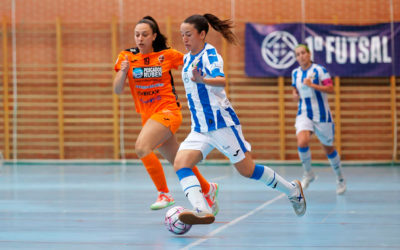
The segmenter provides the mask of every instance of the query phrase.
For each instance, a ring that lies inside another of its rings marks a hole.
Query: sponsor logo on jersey
[[[147,96],[159,94],[159,89],[155,89],[157,90],[145,91],[138,91],[138,95],[141,96]]]
[[[160,55],[158,58],[159,63],[163,63],[165,59],[164,55]]]
[[[156,66],[154,67],[149,67],[137,68],[133,68],[133,76],[135,79],[142,78],[158,78],[162,76],[162,67],[160,66]]]

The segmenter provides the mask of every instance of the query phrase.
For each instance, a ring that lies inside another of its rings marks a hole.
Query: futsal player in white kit
[[[239,120],[226,95],[224,88],[226,80],[223,70],[223,60],[214,47],[205,40],[210,25],[217,31],[221,33],[228,42],[235,44],[238,38],[231,32],[232,24],[228,19],[223,21],[211,14],[194,15],[187,18],[181,25],[181,33],[184,45],[189,52],[184,57],[184,65],[182,71],[182,76],[188,101],[188,105],[191,112],[191,132],[181,144],[174,163],[174,167],[186,196],[193,207],[193,210],[186,210],[179,215],[179,219],[186,224],[210,224],[216,219],[207,206],[198,181],[191,168],[205,158],[212,149],[216,148],[228,158],[242,176],[262,181],[268,186],[286,194],[293,207],[296,214],[301,217],[306,212],[306,204],[300,181],[288,182],[273,170],[265,166],[255,164],[250,154],[251,146],[244,138]]]
[[[292,71],[292,82],[294,99],[298,101],[298,110],[295,124],[298,150],[299,157],[302,163],[304,169],[304,173],[302,181],[302,185],[304,189],[308,187],[311,182],[315,180],[316,176],[311,167],[311,154],[309,146],[311,136],[314,132],[321,143],[333,170],[336,175],[337,183],[336,193],[340,195],[346,191],[346,184],[341,165],[340,156],[333,145],[334,141],[334,125],[327,98],[327,94],[334,92],[333,84],[330,75],[325,68],[320,65],[316,64],[311,61],[311,54],[309,48],[304,44],[300,44],[295,49],[296,58],[300,66]]]

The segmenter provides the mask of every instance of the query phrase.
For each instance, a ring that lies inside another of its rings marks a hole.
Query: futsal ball
[[[180,221],[179,218],[179,214],[184,211],[184,208],[180,206],[176,206],[171,208],[166,213],[164,222],[167,229],[171,232],[175,234],[181,235],[184,234],[189,231],[192,225],[186,224]]]

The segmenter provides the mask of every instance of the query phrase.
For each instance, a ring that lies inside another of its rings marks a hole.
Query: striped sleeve
[[[207,50],[204,56],[208,57],[207,58],[205,66],[206,74],[214,78],[218,76],[220,76],[224,77],[225,75],[223,71],[223,61],[222,57],[218,54],[215,48],[212,48]]]
[[[294,70],[292,72],[292,87],[295,87],[296,89],[296,80],[297,72],[298,71]]]

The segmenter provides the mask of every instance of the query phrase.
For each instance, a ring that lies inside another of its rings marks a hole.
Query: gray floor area
[[[349,189],[342,197],[335,194],[335,176],[329,167],[315,167],[318,178],[305,192],[308,208],[305,216],[301,218],[295,216],[286,197],[258,182],[240,177],[231,166],[201,166],[200,170],[209,181],[218,182],[220,186],[219,200],[221,209],[214,224],[193,226],[187,234],[180,236],[174,235],[166,230],[163,221],[166,210],[152,211],[148,208],[156,198],[156,191],[144,168],[140,165],[73,164],[69,165],[52,164],[27,164],[17,165],[7,164],[1,168],[0,183],[0,249],[45,249],[64,250],[93,249],[97,250],[158,249],[359,249],[400,249],[400,167],[379,166],[371,167],[344,167]],[[176,205],[190,207],[178,183],[178,179],[170,166],[166,166],[165,170],[170,189],[176,200]],[[302,168],[293,166],[281,167],[272,168],[289,180],[301,178]]]

